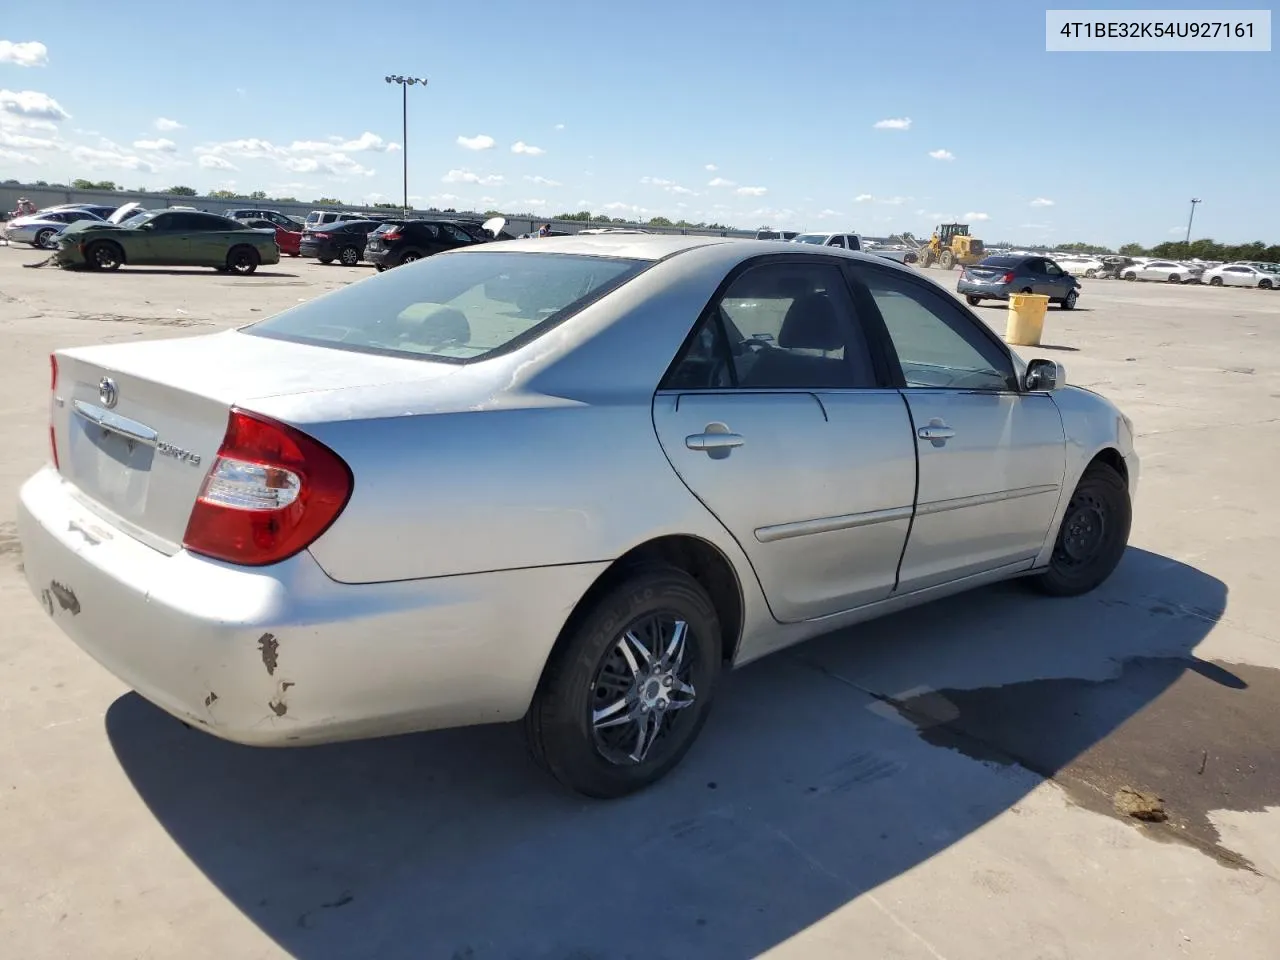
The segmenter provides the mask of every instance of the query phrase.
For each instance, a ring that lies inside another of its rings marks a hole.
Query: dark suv
[[[460,221],[430,220],[415,220],[383,225],[369,234],[363,258],[372,262],[379,271],[406,263],[410,263],[439,252],[480,243],[490,242],[495,238],[477,223]]]
[[[299,249],[301,256],[318,258],[321,263],[327,264],[337,260],[346,266],[356,266],[362,258],[368,235],[383,224],[372,220],[352,220],[330,224],[319,230],[305,232],[301,239]]]

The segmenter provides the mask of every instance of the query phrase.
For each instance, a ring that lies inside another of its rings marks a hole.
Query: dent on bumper
[[[23,485],[17,517],[28,584],[59,627],[90,655],[143,696],[176,717],[226,739],[259,746],[313,743],[514,719],[524,714],[551,648],[571,609],[606,565],[586,564],[364,585],[339,584],[327,577],[308,552],[268,568],[241,568],[182,552],[168,557],[130,537],[88,509],[55,471],[47,467]]]

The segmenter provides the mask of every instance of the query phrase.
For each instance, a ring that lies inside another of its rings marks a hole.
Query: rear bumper
[[[304,241],[299,244],[299,252],[301,256],[310,257],[315,257],[336,258],[336,251],[329,245],[322,243],[313,243]]]
[[[54,621],[73,641],[138,693],[179,719],[230,741],[264,746],[314,743],[516,719],[526,711],[547,657],[570,611],[605,566],[587,564],[364,585],[340,584],[328,578],[307,551],[269,568],[241,568],[181,552],[167,557],[113,527],[81,503],[72,486],[47,467],[27,481],[20,493],[18,523],[28,584]]]
[[[977,282],[960,280],[957,284],[956,291],[962,295],[979,297],[985,299],[998,299],[1007,300],[1010,294],[1010,290],[1006,285],[986,284]]]

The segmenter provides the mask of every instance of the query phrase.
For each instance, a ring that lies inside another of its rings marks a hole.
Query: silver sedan
[[[1121,278],[1125,280],[1142,280],[1172,283],[1184,283],[1199,279],[1203,272],[1202,268],[1167,260],[1151,260],[1126,266],[1121,273]]]
[[[448,253],[370,278],[241,329],[199,337],[59,350],[52,358],[50,462],[22,486],[18,520],[29,584],[59,628],[138,692],[185,722],[241,744],[294,745],[522,718],[533,753],[566,786],[593,797],[623,796],[657,780],[679,763],[701,729],[726,670],[821,633],[994,581],[1021,576],[1050,596],[1084,594],[1111,575],[1126,547],[1139,466],[1129,420],[1099,394],[1067,386],[1058,362],[1020,359],[975,316],[934,283],[883,258],[802,244],[672,236],[602,235],[511,242]]]

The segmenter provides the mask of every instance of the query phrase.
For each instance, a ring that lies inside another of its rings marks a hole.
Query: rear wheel
[[[1271,289],[1273,285],[1272,281],[1265,278],[1259,281],[1259,288],[1264,289]]]
[[[1087,278],[1095,278],[1097,275],[1097,270],[1094,268],[1088,268],[1083,275]]]
[[[387,269],[386,265],[381,263],[375,264],[375,268],[377,272],[383,272]]]
[[[360,251],[356,248],[352,246],[347,246],[342,249],[339,256],[340,262],[345,266],[354,266],[358,264],[361,256]]]
[[[1176,284],[1181,283],[1181,278],[1179,274],[1173,273],[1168,276],[1167,281],[1169,283]]]
[[[955,261],[953,251],[946,249],[941,252],[939,259],[939,265],[944,269],[954,269]]]
[[[421,259],[421,255],[415,251],[409,251],[402,256],[400,260],[401,265],[412,263]]]
[[[112,241],[99,241],[92,244],[85,252],[85,260],[91,268],[103,270],[118,270],[124,260],[123,251],[119,245]]]
[[[1132,271],[1128,271],[1123,274],[1123,279],[1127,281],[1136,281],[1137,277],[1136,273]]]
[[[1131,503],[1126,483],[1115,469],[1104,463],[1095,462],[1086,469],[1070,499],[1055,541],[1048,569],[1031,580],[1038,589],[1052,596],[1074,596],[1088,592],[1104,582],[1116,568],[1126,548],[1131,524]]]
[[[321,264],[332,264],[334,257],[321,256],[317,258]]]
[[[1218,287],[1223,286],[1223,278],[1219,276],[1214,276],[1209,280],[1209,285]]]
[[[247,275],[255,272],[260,263],[260,256],[255,248],[247,246],[238,246],[230,250],[227,257],[226,267],[230,272],[242,275]]]
[[[976,296],[968,295],[970,296],[966,296],[966,300],[970,306],[977,306],[981,303],[981,298]]]
[[[37,232],[34,239],[33,245],[40,248],[48,248],[50,239],[54,235],[55,231],[51,228],[45,228]]]
[[[653,784],[676,766],[691,747],[707,717],[721,665],[720,628],[714,604],[698,583],[681,569],[665,566],[649,566],[637,569],[598,598],[580,617],[576,615],[550,658],[524,723],[532,754],[557,780],[578,793],[599,798],[621,797]]]

